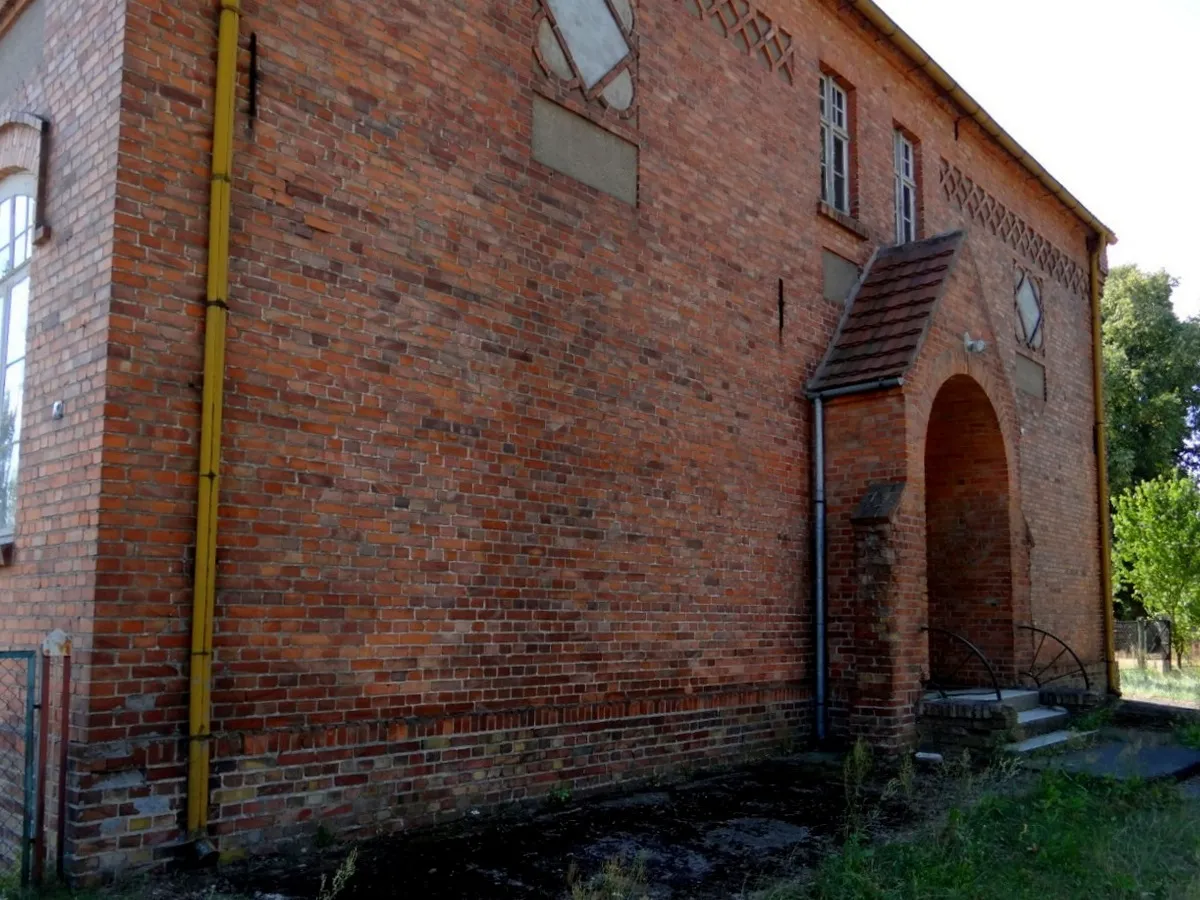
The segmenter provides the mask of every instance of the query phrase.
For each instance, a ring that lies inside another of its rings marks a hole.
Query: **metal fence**
[[[1119,621],[1114,623],[1114,634],[1117,656],[1138,660],[1141,664],[1150,659],[1171,661],[1171,623],[1167,620],[1142,619],[1133,621]]]
[[[34,806],[36,747],[35,743],[36,671],[37,654],[33,651],[0,651],[0,868],[10,872],[19,872],[22,884],[29,883],[34,829]]]

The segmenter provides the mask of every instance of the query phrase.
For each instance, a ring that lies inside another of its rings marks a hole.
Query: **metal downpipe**
[[[823,742],[827,739],[828,711],[827,606],[826,513],[825,416],[824,400],[904,386],[903,378],[893,377],[810,393],[814,411],[814,555],[815,633],[814,637],[816,674],[815,729],[818,742]]]
[[[1115,644],[1114,603],[1111,567],[1110,494],[1107,466],[1106,416],[1103,383],[1101,292],[1101,273],[1100,258],[1110,237],[1105,231],[1099,231],[1090,250],[1090,288],[1092,312],[1094,419],[1094,436],[1096,451],[1101,584],[1104,624],[1104,647],[1108,694],[1119,695],[1119,672],[1116,660]]]
[[[195,565],[190,666],[187,831],[200,858],[210,857],[215,851],[207,838],[210,752],[212,649],[215,596],[221,430],[226,333],[233,141],[238,40],[240,13],[239,0],[220,0],[211,171],[203,377]]]
[[[825,472],[824,403],[819,395],[813,398],[814,416],[814,507],[815,529],[814,549],[815,563],[815,640],[816,680],[816,736],[819,743],[826,741],[827,717],[827,671],[826,648],[827,633],[826,612],[826,555]]]

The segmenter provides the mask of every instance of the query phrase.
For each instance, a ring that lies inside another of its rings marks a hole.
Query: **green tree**
[[[1103,352],[1108,429],[1109,471],[1112,496],[1120,495],[1139,483],[1173,471],[1178,466],[1196,469],[1197,455],[1194,441],[1200,407],[1200,319],[1179,320],[1172,307],[1171,294],[1178,283],[1165,272],[1147,273],[1134,266],[1120,266],[1109,273],[1102,302]]]
[[[1182,655],[1200,635],[1200,488],[1192,476],[1178,470],[1141,483],[1115,499],[1114,522],[1114,577],[1131,589],[1133,597],[1153,616],[1166,616],[1172,621],[1171,642],[1178,661],[1182,664]]]

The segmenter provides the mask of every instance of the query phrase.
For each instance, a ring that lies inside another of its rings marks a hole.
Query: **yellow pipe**
[[[969,117],[1070,210],[1109,243],[1117,243],[1115,233],[1101,222],[991,117],[972,97],[872,0],[849,0],[850,4],[889,41],[920,69]]]
[[[1102,230],[1097,234],[1094,245],[1090,249],[1090,281],[1093,351],[1093,383],[1100,546],[1101,580],[1104,621],[1104,647],[1109,694],[1119,694],[1119,671],[1116,661],[1114,627],[1113,593],[1111,563],[1110,503],[1107,464],[1106,418],[1103,385],[1103,372],[1101,314],[1101,257],[1109,236]]]
[[[218,39],[211,176],[201,433],[189,701],[189,739],[187,823],[189,838],[204,838],[208,822],[208,792],[210,749],[212,650],[215,595],[221,429],[227,313],[232,161],[240,0],[221,0]]]

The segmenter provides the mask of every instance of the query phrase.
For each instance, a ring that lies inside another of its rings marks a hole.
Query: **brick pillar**
[[[915,710],[924,648],[918,628],[924,612],[920,581],[923,563],[922,542],[913,530],[923,527],[917,504],[905,488],[908,467],[904,399],[899,389],[845,398],[828,403],[826,414],[827,519],[829,590],[830,701],[832,733],[842,739],[863,736],[878,746],[896,748],[910,743],[915,734]]]

